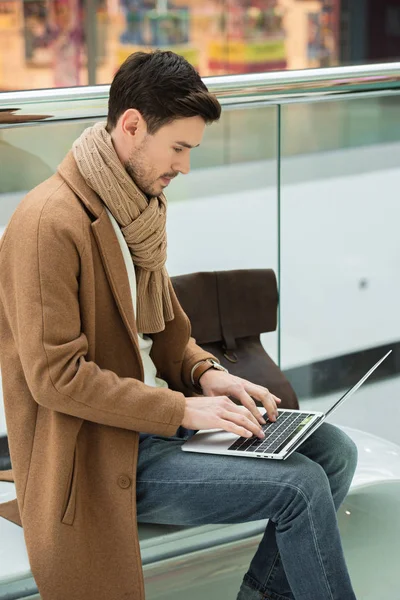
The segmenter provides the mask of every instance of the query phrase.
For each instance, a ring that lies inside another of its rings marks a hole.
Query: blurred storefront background
[[[202,76],[318,67],[395,60],[400,56],[400,0],[0,0],[0,91],[85,85],[109,83],[118,67],[129,54],[135,50],[156,48],[171,49],[183,55],[198,68]]]

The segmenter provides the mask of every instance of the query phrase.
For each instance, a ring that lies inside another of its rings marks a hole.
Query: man
[[[219,427],[243,436],[263,435],[260,426],[263,421],[252,399],[260,400],[274,421],[280,400],[261,387],[219,370],[213,359],[190,339],[190,323],[179,306],[166,271],[166,202],[163,191],[175,176],[189,172],[191,150],[201,143],[205,125],[219,119],[220,107],[192,67],[182,58],[170,52],[135,53],[121,67],[111,85],[107,126],[99,123],[82,133],[54,176],[32,191],[19,205],[0,243],[0,354],[9,439],[18,504],[3,507],[2,514],[22,522],[32,570],[43,600],[141,600],[144,595],[136,522],[181,524],[232,523],[270,517],[268,528],[241,587],[238,599],[350,600],[355,598],[344,561],[335,513],[349,488],[357,460],[354,444],[336,428],[324,424],[285,462],[190,454],[180,451],[187,430]]]

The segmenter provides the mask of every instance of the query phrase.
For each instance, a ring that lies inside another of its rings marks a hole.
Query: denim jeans
[[[269,518],[266,530],[241,586],[237,600],[356,600],[345,562],[337,522],[336,512],[348,492],[357,463],[357,451],[355,445],[346,434],[334,426],[324,423],[285,461],[263,460],[253,458],[187,453],[180,450],[186,433],[178,432],[176,437],[166,438],[154,436],[145,439],[140,445],[137,481],[138,522],[192,526],[210,524],[233,524]]]

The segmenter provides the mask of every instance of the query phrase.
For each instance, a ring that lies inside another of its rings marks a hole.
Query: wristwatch
[[[205,372],[211,369],[214,369],[228,373],[228,370],[215,360],[211,359],[206,359],[195,364],[191,371],[191,381],[196,390],[202,391],[200,383],[200,379]]]

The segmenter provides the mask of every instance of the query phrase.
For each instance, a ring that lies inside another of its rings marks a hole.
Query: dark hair
[[[160,128],[176,119],[197,116],[202,117],[207,124],[219,119],[221,112],[221,107],[216,97],[210,93],[194,67],[181,56],[169,51],[157,51],[148,53],[142,52],[136,52],[130,55],[121,66],[115,76],[111,85],[109,98],[107,127],[109,131],[115,127],[120,116],[127,110],[133,108],[138,110],[145,119],[149,133],[153,134]]]

